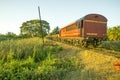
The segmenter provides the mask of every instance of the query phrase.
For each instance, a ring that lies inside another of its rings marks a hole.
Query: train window
[[[81,23],[79,21],[77,24],[78,28],[80,28]]]
[[[67,27],[66,30],[67,31],[73,30],[78,28],[79,27],[75,24],[72,25]]]

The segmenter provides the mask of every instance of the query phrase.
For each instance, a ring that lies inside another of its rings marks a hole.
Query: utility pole
[[[41,30],[40,30],[42,37],[42,43],[44,47],[44,40],[43,29],[41,19],[40,7],[38,5],[38,10],[39,14],[40,24]]]

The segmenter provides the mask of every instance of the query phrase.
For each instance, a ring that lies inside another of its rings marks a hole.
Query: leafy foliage
[[[60,27],[59,29],[58,25],[57,27],[55,27],[51,33],[52,34],[59,34]]]
[[[108,36],[109,40],[115,40],[113,41],[118,40],[120,40],[120,25],[118,26],[116,26],[108,29]]]
[[[42,28],[40,25],[40,20],[32,20],[24,22],[20,28],[20,32],[22,32],[20,34],[24,37],[34,37],[38,36],[41,37],[42,36],[42,32],[43,32],[43,36],[47,35],[49,33],[50,27],[48,22],[44,20],[41,20]]]

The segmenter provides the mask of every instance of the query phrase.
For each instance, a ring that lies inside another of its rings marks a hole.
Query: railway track
[[[83,38],[73,37],[59,37],[53,36],[55,37],[47,37],[47,39],[59,42],[70,45],[83,48],[93,48],[97,47],[100,43],[100,41],[96,41],[95,39],[95,41],[93,40],[89,41],[89,40]]]
[[[90,45],[86,47],[84,46],[79,45],[81,44],[77,44],[78,42],[77,43],[76,41],[76,45],[75,42],[73,42],[63,40],[63,41],[55,39],[53,41],[52,39],[48,39],[51,40],[51,41],[49,42],[51,43],[52,40],[52,42],[53,43],[57,43],[61,45],[62,47],[64,44],[75,47],[82,50],[93,50],[101,54],[108,55],[109,56],[113,56],[117,58],[120,58],[120,52],[111,50],[108,50],[98,46],[94,47],[93,45]]]

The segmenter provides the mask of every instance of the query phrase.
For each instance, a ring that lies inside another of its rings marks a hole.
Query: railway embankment
[[[119,80],[120,78],[120,71],[116,71],[115,68],[114,64],[116,61],[120,61],[120,58],[118,57],[120,54],[120,52],[111,50],[108,50],[100,48],[89,49],[85,48],[79,48],[65,44],[61,43],[57,43],[64,48],[63,49],[59,54],[56,55],[59,57],[63,57],[61,58],[66,57],[64,58],[68,57],[75,58],[77,59],[79,63],[83,65],[83,67],[81,71],[77,70],[69,72],[68,73],[65,79],[66,80]],[[117,57],[116,55],[117,53]]]

